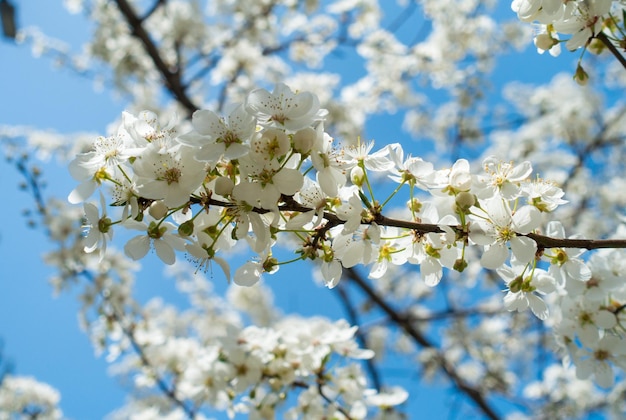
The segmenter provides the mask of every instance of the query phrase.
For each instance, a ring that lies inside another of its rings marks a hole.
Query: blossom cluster
[[[462,272],[468,265],[467,256],[480,251],[480,265],[501,275],[507,291],[503,303],[509,311],[530,309],[538,318],[547,321],[553,294],[559,290],[557,313],[575,312],[586,305],[575,292],[591,288],[591,270],[575,251],[537,245],[532,236],[546,231],[556,238],[565,238],[563,227],[555,221],[544,227],[545,216],[564,203],[562,190],[550,181],[532,177],[532,164],[503,162],[492,156],[484,160],[482,173],[474,174],[467,159],[458,159],[450,168],[436,169],[432,163],[405,153],[401,145],[393,143],[375,151],[373,141],[341,146],[324,130],[325,109],[321,109],[317,97],[310,92],[294,92],[282,83],[271,92],[261,88],[250,92],[244,103],[232,107],[224,118],[211,111],[194,112],[191,131],[179,135],[175,122],[162,126],[154,114],[144,111],[137,116],[126,113],[116,135],[96,138],[92,150],[78,155],[69,168],[80,184],[69,196],[70,203],[83,203],[88,231],[84,251],[104,253],[116,227],[140,231],[123,246],[127,256],[138,261],[152,249],[165,264],[173,264],[183,251],[201,270],[217,263],[230,281],[231,271],[226,255],[238,243],[246,243],[256,256],[237,269],[232,277],[236,285],[255,285],[263,273],[275,273],[283,263],[275,257],[275,244],[295,244],[295,260],[315,260],[327,287],[337,286],[344,267],[369,266],[369,278],[380,279],[393,265],[418,264],[423,281],[431,287],[439,284],[444,268]],[[621,365],[623,360],[617,344],[623,341],[617,334],[619,304],[603,293],[592,311],[602,316],[596,321],[580,315],[580,322],[571,324],[571,315],[555,327],[584,378],[594,372],[599,383],[607,387],[614,378],[608,361]],[[409,199],[395,219],[383,213],[396,199],[403,186],[408,189]],[[385,199],[372,189],[373,176],[390,179],[397,186]],[[100,206],[85,201],[100,187]],[[107,203],[123,208],[115,217],[109,214]]]
[[[548,0],[513,0],[512,8],[522,22],[538,22],[540,28],[534,39],[535,44],[539,52],[549,51],[551,55],[557,56],[561,50],[561,43],[565,42],[566,49],[572,51],[582,47],[587,48],[594,38],[607,28],[609,32],[621,22],[623,6],[621,2],[609,0],[578,0],[574,1]],[[561,42],[559,34],[569,36],[567,40]]]
[[[37,418],[45,420],[55,420],[63,418],[62,412],[59,408],[60,395],[58,391],[47,384],[38,381],[31,377],[11,375],[4,376],[0,384],[0,418],[5,419],[18,419]]]
[[[358,361],[373,357],[373,351],[359,348],[354,338],[356,327],[351,327],[344,321],[331,322],[323,318],[287,317],[268,327],[250,326],[243,328],[237,323],[237,317],[228,319],[228,311],[220,316],[216,313],[180,313],[156,299],[146,306],[146,314],[151,321],[137,325],[132,336],[142,348],[142,356],[151,365],[142,367],[140,356],[129,352],[114,365],[115,374],[129,377],[137,391],[132,401],[115,413],[112,418],[128,418],[130,414],[152,417],[169,413],[175,418],[193,417],[176,406],[169,401],[155,397],[154,391],[158,391],[157,381],[172,381],[176,401],[193,402],[194,407],[208,407],[227,412],[231,418],[236,414],[245,414],[251,418],[275,418],[279,412],[285,418],[371,418],[376,410],[385,418],[393,418],[394,412],[390,407],[403,403],[408,395],[400,387],[381,392],[367,387],[366,377]],[[195,319],[189,326],[193,333],[178,334],[175,327],[182,317]],[[110,341],[110,349],[129,346],[128,337],[120,334],[120,340]],[[286,410],[287,397],[297,389],[297,401],[290,402],[291,407]],[[201,319],[212,314],[213,330]]]
[[[395,387],[375,389],[362,366],[363,361],[372,359],[373,352],[357,344],[356,329],[343,320],[333,321],[320,317],[281,316],[274,307],[271,290],[261,282],[252,287],[240,287],[232,283],[224,296],[214,290],[212,282],[189,263],[181,261],[166,267],[166,274],[173,277],[178,290],[189,303],[167,304],[161,296],[142,303],[133,298],[135,275],[139,265],[111,246],[100,259],[96,253],[84,253],[85,239],[77,227],[82,209],[52,203],[48,206],[50,235],[61,247],[45,256],[47,262],[61,269],[52,282],[58,290],[81,284],[79,299],[82,304],[79,318],[97,353],[111,363],[111,374],[118,376],[132,388],[128,401],[110,416],[121,419],[136,416],[152,418],[201,418],[217,411],[233,416],[239,414],[252,418],[273,418],[288,412],[290,418],[316,417],[320,413],[338,418],[397,418],[397,407],[407,398],[405,390]],[[66,264],[69,255],[74,256],[74,264]]]

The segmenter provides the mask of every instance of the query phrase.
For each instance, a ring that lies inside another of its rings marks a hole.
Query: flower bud
[[[421,210],[423,205],[422,204],[420,200],[416,198],[412,198],[411,200],[407,201],[407,206],[410,211],[414,213],[419,213]]]
[[[546,51],[551,49],[551,48],[559,43],[559,41],[553,38],[550,34],[546,33],[542,33],[542,34],[537,35],[534,40],[535,46],[540,49]]]
[[[180,225],[178,228],[178,232],[180,236],[185,237],[189,236],[193,233],[194,229],[194,225],[193,220],[188,220]]]
[[[308,154],[311,150],[315,142],[316,138],[316,132],[312,127],[307,127],[300,130],[294,134],[293,139],[293,146],[295,151],[304,155]]]
[[[166,216],[169,209],[165,204],[164,202],[159,200],[160,201],[153,201],[149,208],[149,213],[154,219],[158,220],[162,219]]]
[[[455,196],[455,201],[458,209],[464,212],[474,205],[476,201],[474,194],[467,192],[461,192]]]
[[[227,196],[231,194],[234,187],[234,183],[231,179],[224,177],[220,177],[216,179],[215,186],[215,193],[221,196]]]
[[[467,261],[464,259],[460,258],[460,259],[455,260],[453,267],[454,270],[459,272],[463,272],[468,265]]]
[[[364,170],[360,167],[359,166],[355,166],[351,171],[350,176],[352,183],[357,186],[360,187],[364,184],[365,180],[365,174]]]
[[[588,83],[589,77],[587,73],[580,64],[579,64],[573,77],[577,84],[584,86]]]

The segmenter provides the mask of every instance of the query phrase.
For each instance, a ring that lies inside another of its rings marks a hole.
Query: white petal
[[[441,265],[439,264],[431,258],[426,258],[420,266],[420,270],[422,277],[424,281],[427,286],[432,287],[436,286],[440,281],[442,277],[442,272]]]
[[[68,201],[72,204],[77,204],[85,201],[92,195],[96,188],[96,182],[90,179],[90,180],[85,181],[80,184],[70,193],[68,197]]]
[[[532,167],[531,162],[525,161],[518,165],[515,166],[507,178],[511,181],[521,181],[526,179],[532,172]]]
[[[607,362],[603,361],[596,361],[594,368],[594,371],[597,384],[601,387],[606,389],[611,388],[614,384],[614,373],[611,367]]]
[[[493,244],[486,249],[483,254],[481,258],[481,264],[484,268],[491,269],[496,269],[500,267],[505,261],[509,255],[508,249],[504,245],[500,244]]]
[[[547,236],[553,237],[556,238],[565,238],[565,231],[560,221],[552,221],[548,223],[546,231]]]
[[[287,168],[285,168],[273,176],[273,182],[281,193],[287,195],[292,195],[299,191],[302,188],[304,181],[303,175],[298,170]]]
[[[342,275],[342,265],[337,261],[335,260],[329,263],[323,263],[321,266],[321,270],[323,278],[325,282],[326,287],[330,289],[334,288],[340,280]]]
[[[526,205],[517,210],[513,216],[513,222],[515,231],[519,233],[526,234],[537,228],[541,222],[541,214],[537,208],[533,206]]]
[[[253,285],[257,283],[260,279],[261,273],[260,268],[260,264],[252,262],[248,262],[236,270],[234,278],[234,283],[238,285],[248,287]]]
[[[599,327],[605,329],[609,329],[614,327],[617,323],[616,316],[612,312],[605,310],[599,310],[595,315],[594,320],[595,324]]]
[[[586,265],[583,261],[576,259],[571,259],[565,263],[563,267],[569,276],[573,279],[583,281],[588,281],[591,277],[592,274],[590,269]]]
[[[584,380],[589,378],[593,372],[594,371],[593,367],[593,363],[591,360],[587,359],[586,360],[582,360],[576,363],[576,377],[579,379]]]
[[[146,255],[150,248],[150,238],[146,235],[140,235],[133,238],[126,243],[124,247],[125,254],[130,257],[134,260],[138,260],[142,258]]]
[[[174,250],[168,243],[163,240],[155,240],[154,245],[157,255],[164,263],[170,265],[174,264],[176,258]]]
[[[549,314],[548,308],[545,302],[540,298],[534,294],[528,293],[527,296],[531,310],[535,316],[541,320],[546,320]]]
[[[537,246],[534,240],[527,237],[516,236],[510,240],[511,249],[514,255],[520,262],[525,263],[530,261],[535,258],[535,254],[537,250]]]
[[[214,261],[220,266],[224,273],[228,281],[229,283],[231,279],[231,277],[230,268],[228,263],[227,262],[227,261],[220,257],[215,257],[211,260]]]
[[[338,187],[339,187],[332,174],[332,168],[325,168],[325,169],[317,173],[317,180],[322,190],[327,196],[332,197],[337,196],[338,192]]]
[[[364,250],[363,243],[359,241],[351,243],[346,249],[345,253],[342,255],[341,260],[342,265],[347,268],[353,267],[360,263],[363,259],[363,252]]]
[[[385,258],[379,262],[375,263],[372,267],[369,274],[369,277],[373,279],[378,279],[382,277],[386,272],[388,268],[388,262]]]

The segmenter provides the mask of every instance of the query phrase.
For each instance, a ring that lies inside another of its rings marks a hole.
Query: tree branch
[[[604,32],[600,32],[594,37],[599,40],[604,44],[620,63],[626,70],[626,59],[619,51],[616,46],[615,46]]]
[[[180,67],[175,70],[171,70],[169,66],[164,62],[156,45],[144,28],[142,21],[134,11],[127,0],[115,0],[118,7],[130,27],[132,35],[142,43],[146,52],[163,78],[166,87],[178,102],[188,111],[189,115],[193,114],[199,107],[191,101],[186,91],[186,87],[182,84],[181,80]]]
[[[534,240],[540,249],[559,248],[578,248],[590,250],[595,249],[618,248],[626,248],[626,239],[587,239],[555,238],[535,233],[521,234],[518,233],[517,236],[525,236]],[[361,224],[369,225],[375,223],[381,226],[396,227],[409,229],[419,233],[446,233],[440,225],[420,223],[386,217],[381,214],[377,214],[373,220],[362,220]],[[285,203],[279,206],[279,211],[305,212],[314,211],[315,209],[306,207],[298,203],[290,197],[284,197]],[[324,212],[324,218],[330,222],[333,226],[345,223],[345,221],[340,219],[337,215],[329,212]],[[213,199],[208,200],[208,204],[224,207],[235,207],[234,204]],[[460,226],[453,226],[445,225],[461,235],[467,235]],[[252,211],[262,214],[268,213],[270,210],[255,207]],[[200,200],[196,199],[191,199],[192,203],[200,204]]]
[[[105,314],[111,317],[120,327],[123,333],[129,341],[132,348],[139,358],[141,362],[141,366],[149,371],[155,381],[158,388],[170,402],[181,409],[189,419],[195,419],[196,417],[194,410],[188,407],[183,400],[179,399],[176,395],[176,387],[170,388],[155,366],[151,363],[146,354],[143,347],[138,343],[134,335],[134,324],[131,320],[130,326],[126,325],[123,315],[119,314],[114,303],[109,302],[110,298],[106,291],[98,285],[92,273],[86,270],[75,273],[81,275],[96,287],[100,296],[103,301],[108,303],[110,310]]]
[[[436,346],[411,323],[409,318],[401,315],[361,277],[359,273],[352,268],[344,269],[343,272],[345,277],[349,279],[371,299],[389,318],[421,347],[432,349],[437,351],[436,357],[443,372],[454,384],[456,388],[472,400],[487,417],[493,420],[498,420],[500,417],[481,392],[467,383],[447,361]]]
[[[344,309],[348,317],[348,322],[352,325],[358,326],[359,328],[356,333],[356,339],[361,347],[367,347],[365,336],[361,330],[361,323],[359,319],[357,311],[352,303],[348,294],[345,289],[345,285],[340,282],[336,290],[344,307]],[[364,362],[375,390],[380,391],[382,386],[379,373],[372,359],[366,359]]]

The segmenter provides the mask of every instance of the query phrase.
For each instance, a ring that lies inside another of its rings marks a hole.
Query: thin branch
[[[352,303],[348,294],[345,289],[345,285],[340,282],[336,290],[344,307],[344,309],[348,317],[348,320],[351,325],[355,325],[359,327],[356,333],[356,339],[361,347],[366,347],[366,342],[365,337],[360,328],[361,324],[357,311]],[[377,391],[380,391],[382,386],[379,373],[372,359],[366,359],[364,362],[373,385]]]
[[[317,377],[317,389],[320,396],[328,403],[336,407],[339,412],[345,416],[347,420],[352,420],[352,418],[349,414],[347,410],[335,402],[329,397],[325,393],[323,389],[324,380],[323,371],[319,371]]]
[[[130,27],[132,35],[142,43],[146,52],[153,62],[156,68],[162,76],[166,87],[180,104],[191,114],[200,108],[192,102],[186,91],[186,87],[181,82],[180,68],[173,70],[165,63],[156,45],[144,28],[142,22],[130,5],[127,0],[115,0],[118,7]]]
[[[123,316],[117,312],[114,304],[109,302],[109,298],[103,289],[99,286],[95,280],[95,276],[89,270],[72,270],[72,275],[75,277],[81,276],[96,287],[102,299],[110,304],[111,311],[109,314],[120,326],[124,334],[130,342],[134,351],[136,352],[140,359],[143,367],[150,370],[156,382],[158,387],[173,404],[181,408],[190,419],[195,419],[195,411],[191,409],[175,395],[175,390],[168,387],[165,381],[159,374],[156,369],[150,362],[141,346],[136,340],[134,335],[132,329],[124,325]],[[49,213],[46,204],[43,198],[40,173],[30,169],[26,166],[27,157],[21,157],[16,164],[19,172],[25,177],[28,189],[34,198],[37,204],[38,210],[42,218],[48,217]]]
[[[328,404],[332,405],[340,412],[349,420],[352,419],[349,414],[347,410],[334,401],[323,392],[322,386],[326,381],[324,377],[324,371],[318,372],[316,380],[317,384],[316,388],[319,394]],[[296,381],[291,383],[291,386],[295,388],[306,389],[310,389],[311,385],[305,382],[301,381]]]
[[[603,43],[620,63],[626,70],[626,58],[621,54],[617,48],[611,41],[605,33],[599,32],[595,37]]]
[[[491,316],[509,312],[502,309],[485,310],[478,308],[468,308],[464,309],[453,309],[437,312],[422,316],[416,316],[412,314],[407,314],[406,316],[408,320],[413,321],[425,322],[441,320],[453,318],[466,318],[474,316]]]
[[[357,286],[400,328],[418,344],[422,347],[432,349],[437,351],[437,358],[443,372],[454,384],[457,389],[471,399],[486,416],[493,420],[497,420],[501,418],[487,400],[480,390],[473,387],[464,380],[440,352],[438,348],[420,331],[414,327],[409,318],[403,316],[394,308],[367,283],[360,275],[357,271],[352,268],[348,268],[343,271],[345,276],[349,279]]]
[[[144,16],[141,19],[142,22],[146,20],[160,7],[166,4],[168,0],[157,0],[149,10],[145,12]]]
[[[525,236],[534,240],[540,249],[561,248],[577,248],[590,250],[594,249],[619,248],[626,248],[626,239],[585,239],[555,238],[535,233],[521,234],[517,232],[517,236]],[[362,220],[360,224],[369,225],[375,223],[381,226],[404,228],[412,230],[418,233],[445,233],[441,225],[420,223],[410,221],[391,218],[378,214],[371,220]],[[304,206],[298,203],[290,197],[283,197],[286,202],[278,207],[280,211],[288,211],[307,212],[316,210]],[[329,212],[324,212],[324,217],[333,226],[346,223],[341,219],[336,215]],[[209,204],[224,207],[235,207],[234,204],[213,199],[209,199]],[[460,226],[456,226],[444,225],[462,235],[467,235]],[[270,212],[270,210],[254,207],[252,211],[262,214]],[[198,199],[193,199],[191,203],[200,203]]]
[[[132,321],[130,327],[126,326],[124,320],[124,316],[119,314],[114,303],[108,302],[110,298],[103,288],[99,287],[93,274],[87,270],[76,272],[76,276],[80,275],[97,288],[99,294],[103,301],[109,303],[110,311],[106,314],[112,317],[115,322],[119,325],[124,335],[129,341],[134,351],[139,357],[142,366],[149,370],[156,383],[159,390],[176,406],[182,409],[186,416],[190,419],[194,419],[196,415],[193,409],[189,408],[185,403],[176,396],[175,388],[170,388],[163,377],[159,373],[155,366],[151,363],[146,354],[143,347],[138,343],[134,335]]]

